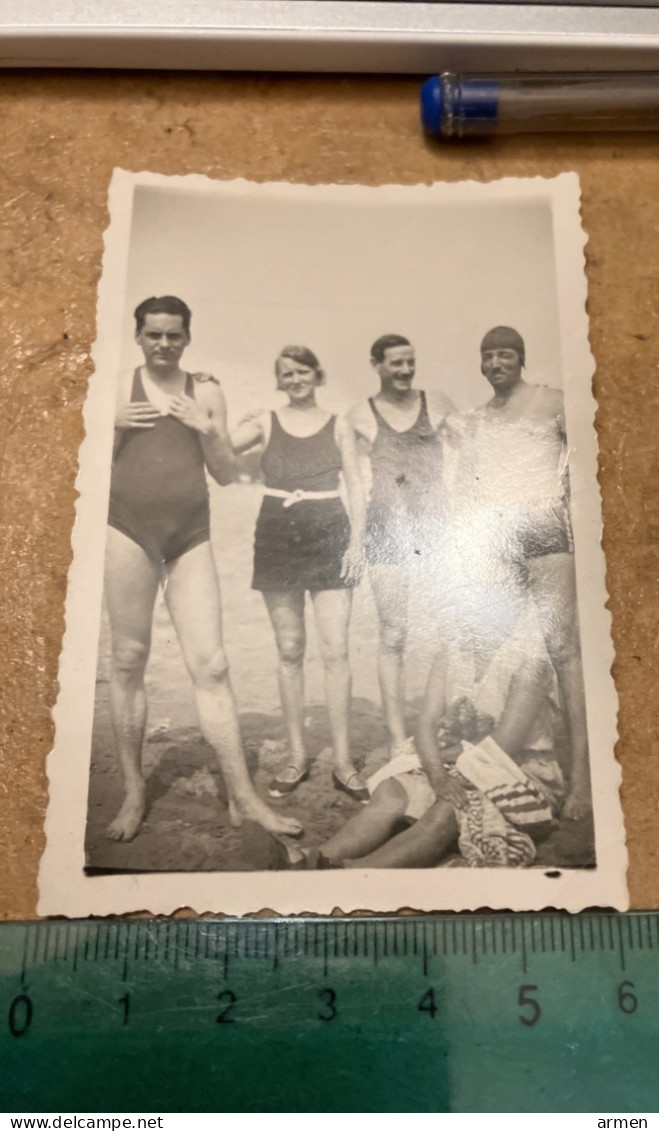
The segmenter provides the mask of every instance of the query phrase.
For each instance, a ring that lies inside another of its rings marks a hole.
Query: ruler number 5
[[[531,1012],[527,1015],[519,1014],[519,1021],[524,1025],[528,1027],[534,1026],[539,1020],[542,1013],[541,1008],[538,1001],[530,994],[538,991],[538,985],[524,985],[519,988],[518,999],[518,1005],[521,1007],[527,1007]]]

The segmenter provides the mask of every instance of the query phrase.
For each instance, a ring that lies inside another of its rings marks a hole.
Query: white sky
[[[205,188],[137,187],[135,191],[124,312],[122,364],[130,369],[142,359],[133,340],[132,309],[145,297],[170,293],[182,297],[193,310],[193,341],[183,360],[185,368],[210,371],[222,380],[232,423],[247,409],[275,404],[273,365],[279,349],[286,344],[306,344],[318,355],[329,379],[319,398],[328,409],[340,410],[378,390],[378,381],[369,364],[370,344],[380,334],[392,332],[406,335],[417,348],[417,387],[441,387],[461,410],[485,401],[489,389],[479,370],[478,344],[484,332],[496,323],[515,326],[526,340],[528,380],[560,386],[560,345],[550,204],[538,194],[525,194],[523,186],[500,199],[448,186],[445,200],[422,189],[392,200],[371,189],[345,190],[345,197],[327,199],[322,188],[292,198],[285,185],[276,189],[244,184],[239,191],[207,182]]]

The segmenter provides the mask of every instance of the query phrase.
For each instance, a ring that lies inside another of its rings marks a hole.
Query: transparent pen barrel
[[[595,74],[579,76],[552,74],[489,78],[485,76],[443,75],[444,108],[441,131],[445,136],[460,136],[496,133],[590,131],[616,130],[631,131],[659,129],[659,74],[602,76]]]

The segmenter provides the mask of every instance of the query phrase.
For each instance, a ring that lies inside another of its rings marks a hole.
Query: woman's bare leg
[[[280,697],[289,740],[289,753],[286,765],[281,768],[285,777],[287,768],[292,767],[294,771],[303,772],[306,767],[307,755],[304,734],[304,660],[306,641],[304,614],[304,591],[289,592],[264,592],[263,595],[275,635],[279,658],[278,677]]]
[[[125,794],[119,813],[106,831],[110,839],[128,841],[135,837],[144,816],[145,790],[141,767],[141,756],[147,713],[144,676],[150,649],[153,611],[160,575],[159,568],[136,542],[109,526],[107,540],[105,580],[105,594],[110,621],[112,648],[110,679],[110,707],[114,736],[123,778]]]
[[[301,830],[300,822],[276,815],[256,793],[248,774],[242,746],[235,703],[231,687],[222,633],[222,618],[219,585],[210,543],[206,542],[183,555],[167,567],[165,598],[194,687],[200,725],[203,735],[215,751],[226,782],[230,798],[241,814],[274,833],[282,835],[297,835]]]
[[[423,868],[436,866],[457,839],[458,829],[453,807],[448,802],[437,802],[428,812],[411,826],[369,854],[359,858],[343,859],[343,865],[347,868]]]
[[[317,591],[311,594],[316,620],[319,647],[325,670],[326,699],[332,736],[332,743],[335,763],[339,776],[345,781],[356,772],[350,756],[349,728],[352,684],[348,655],[348,633],[352,599],[351,591],[347,589]]]

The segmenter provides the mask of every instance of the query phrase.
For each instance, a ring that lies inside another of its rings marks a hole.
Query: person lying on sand
[[[415,746],[388,763],[370,779],[371,801],[318,849],[305,852],[288,847],[253,828],[245,828],[246,852],[263,867],[338,868],[413,868],[437,866],[451,850],[458,849],[463,863],[472,866],[530,866],[535,856],[535,841],[550,832],[565,795],[563,774],[553,751],[554,725],[558,713],[555,673],[546,650],[533,601],[520,599],[521,607],[510,632],[505,626],[509,616],[494,617],[487,628],[487,610],[482,610],[481,630],[468,631],[463,621],[460,634],[438,653],[433,663],[417,726]]]

